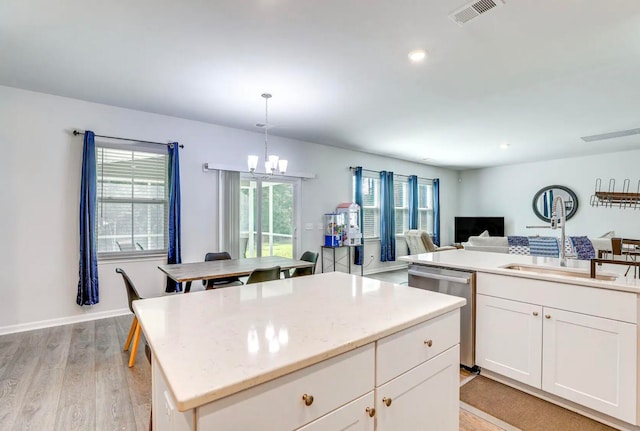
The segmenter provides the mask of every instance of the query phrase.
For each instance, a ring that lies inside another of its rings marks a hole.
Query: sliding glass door
[[[250,175],[243,175],[241,179],[240,220],[240,240],[241,246],[246,245],[245,257],[278,256],[293,258],[297,257],[297,195],[299,187],[299,180],[271,177],[265,179],[255,178]]]

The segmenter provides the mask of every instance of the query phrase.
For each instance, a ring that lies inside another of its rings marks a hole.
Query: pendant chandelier
[[[273,175],[277,173],[284,175],[286,172],[288,161],[281,159],[276,155],[272,155],[268,154],[268,130],[269,126],[268,119],[268,100],[273,96],[268,93],[264,93],[260,96],[265,99],[265,124],[259,123],[255,125],[258,127],[262,127],[264,130],[264,153],[265,173]],[[256,155],[249,155],[247,160],[250,173],[255,173],[258,163],[259,157]]]

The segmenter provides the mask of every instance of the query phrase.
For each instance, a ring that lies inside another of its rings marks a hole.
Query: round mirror
[[[533,199],[532,205],[535,215],[543,221],[550,222],[553,209],[553,201],[556,196],[562,196],[565,205],[566,220],[569,220],[576,212],[578,208],[578,199],[575,193],[570,189],[566,187],[558,185],[552,185],[540,189],[535,195]]]

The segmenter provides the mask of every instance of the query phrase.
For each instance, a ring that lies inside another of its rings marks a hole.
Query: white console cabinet
[[[632,293],[582,287],[569,284],[490,274],[477,274],[476,361],[480,367],[632,424],[637,424],[637,310],[637,295]]]

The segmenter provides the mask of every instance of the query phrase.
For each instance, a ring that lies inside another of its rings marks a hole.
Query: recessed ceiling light
[[[500,144],[500,149],[505,150],[509,148],[510,146],[511,145],[507,143],[504,143]]]
[[[408,55],[408,57],[412,63],[420,63],[424,61],[427,55],[426,51],[422,49],[418,49],[411,51]]]

